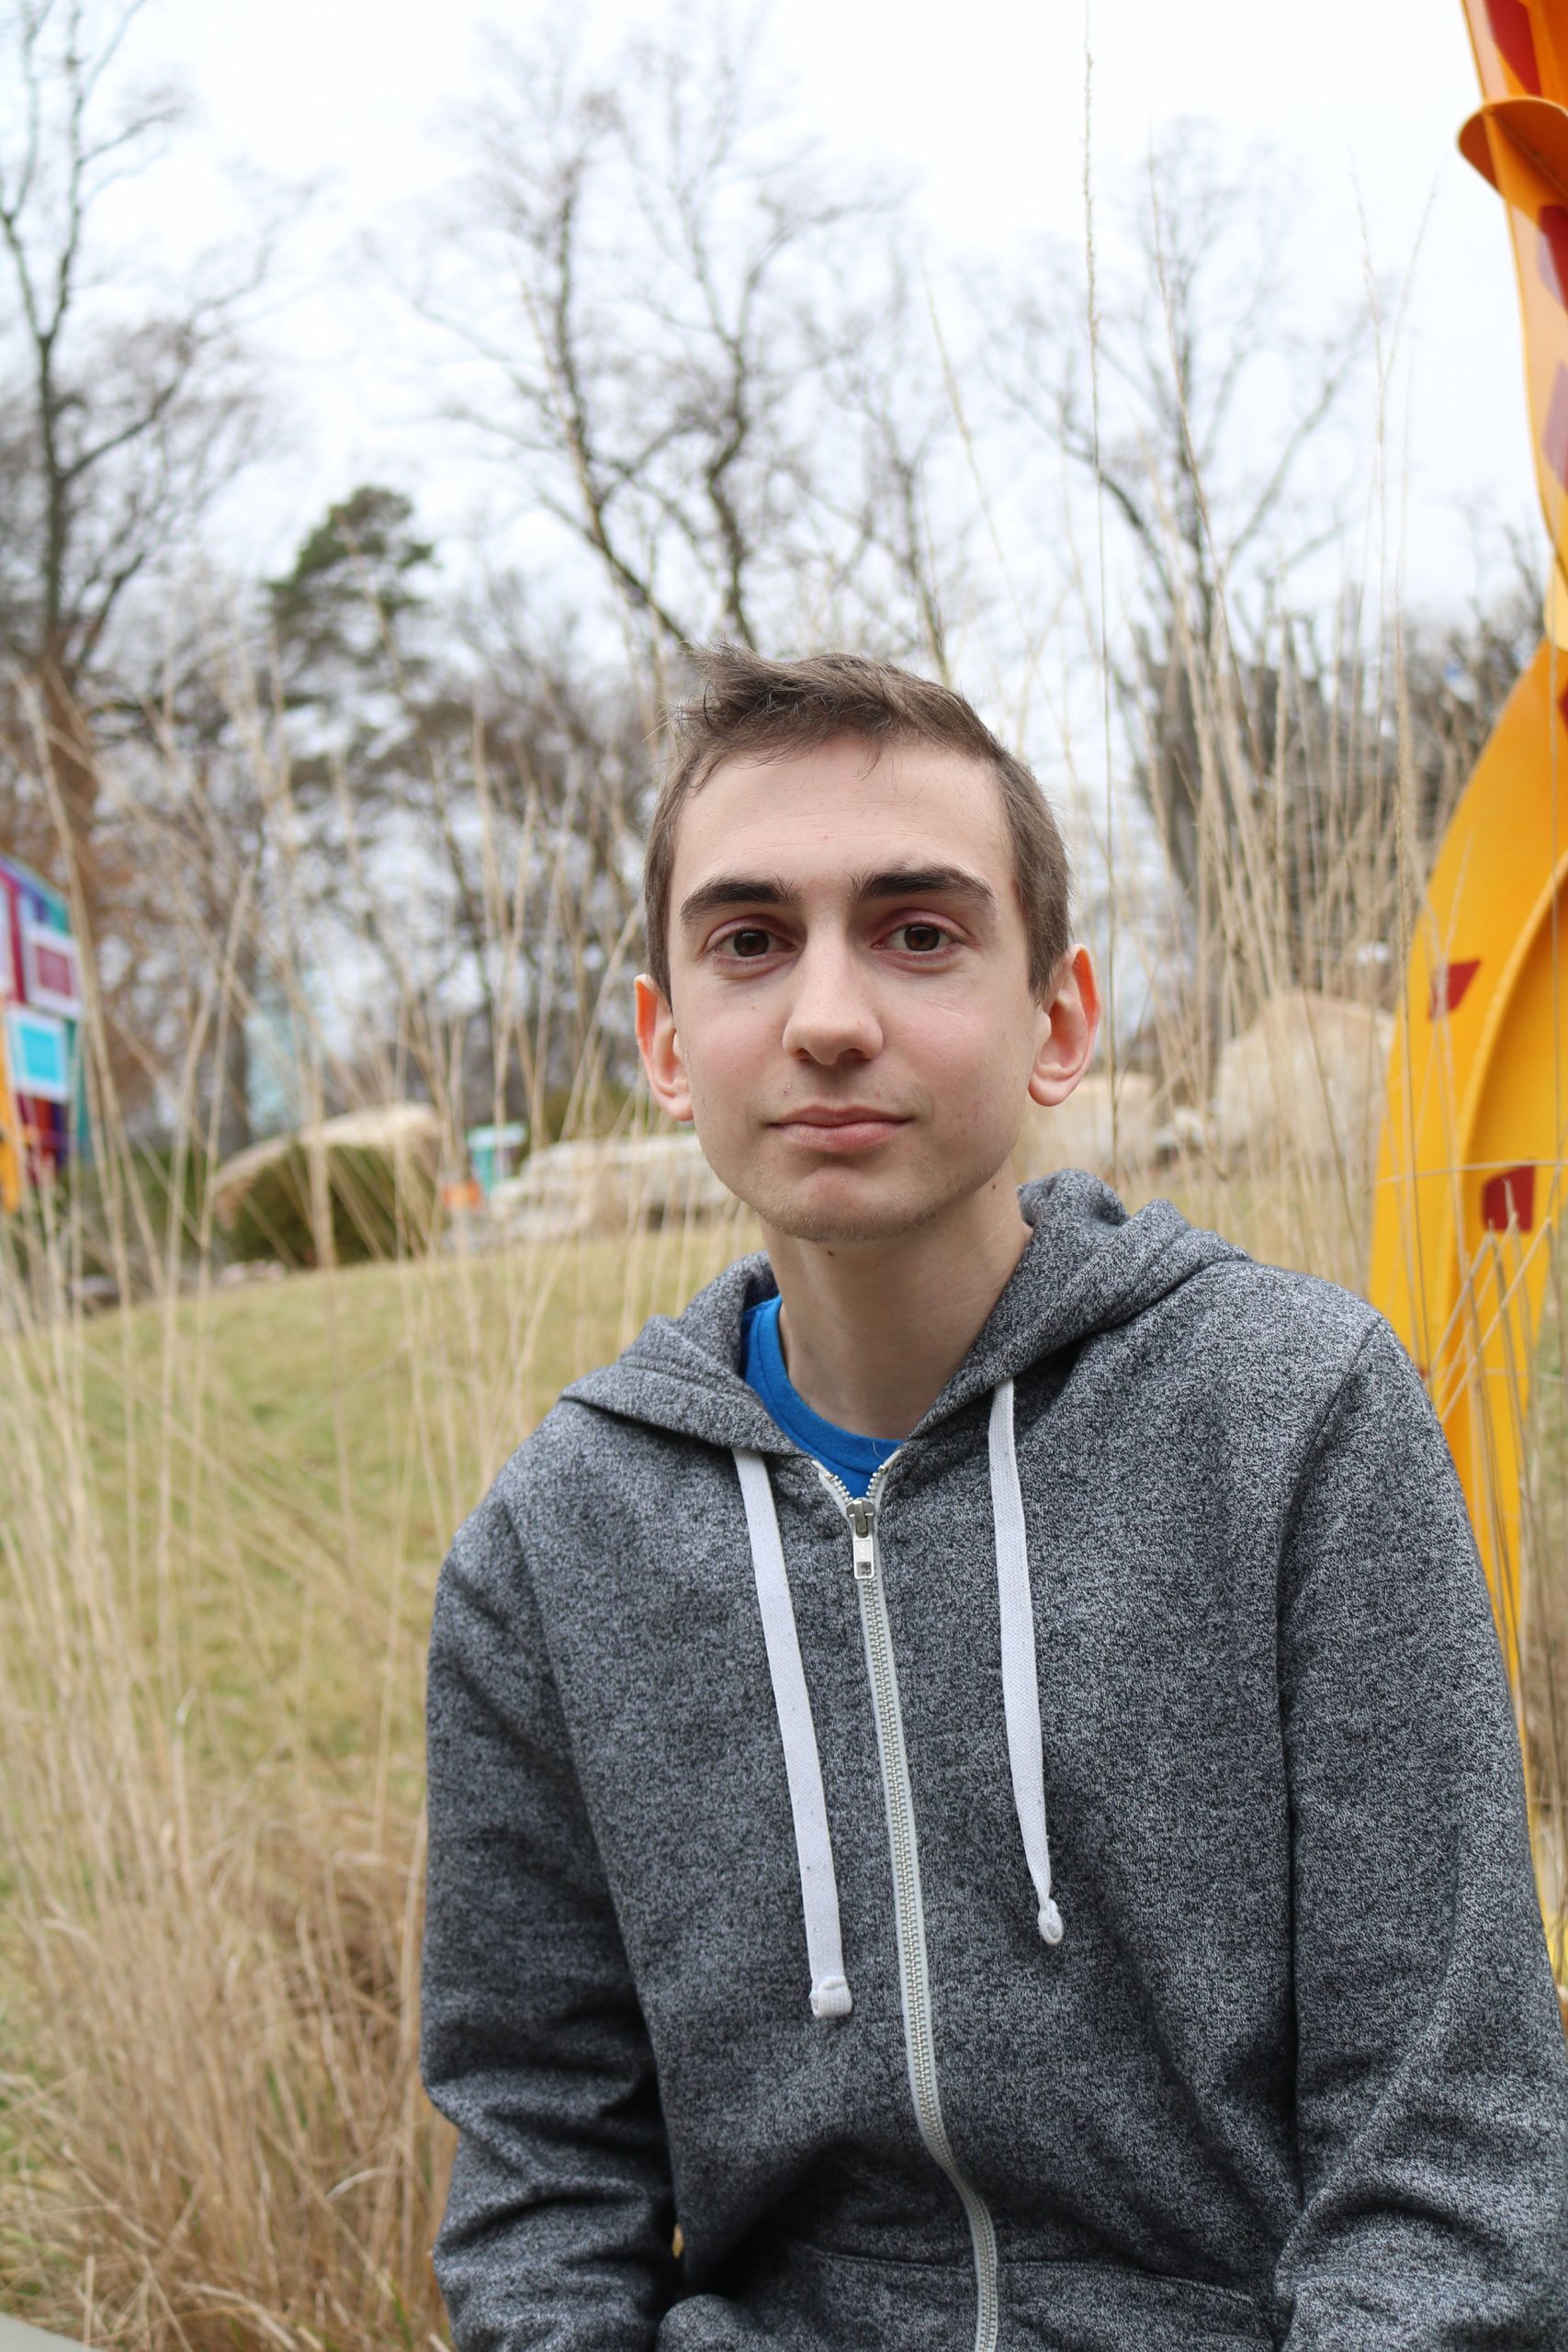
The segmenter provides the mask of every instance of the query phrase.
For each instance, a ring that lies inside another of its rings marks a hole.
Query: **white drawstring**
[[[818,2020],[849,2016],[852,1997],[843,1972],[841,1933],[836,1882],[818,1747],[770,1479],[764,1461],[755,1453],[734,1452],[749,1527],[755,1580],[782,1742],[795,1837],[811,1988],[809,2007]]]
[[[850,2015],[852,1997],[843,1972],[841,1932],[835,1872],[818,1747],[771,1481],[763,1458],[738,1449],[734,1453],[748,1523],[755,1581],[785,1765],[799,1870],[813,2015],[820,2020]],[[1054,1896],[1043,1789],[1043,1759],[1036,1652],[1024,1513],[1013,1431],[1013,1384],[1008,1379],[994,1391],[988,1430],[989,1473],[995,1535],[1004,1712],[1014,1803],[1036,1900],[1038,1933],[1052,1947],[1061,1942],[1065,1928]]]
[[[1051,1894],[1052,1877],[1043,1791],[1043,1760],[1033,1614],[1029,1572],[1025,1522],[1013,1431],[1013,1383],[1007,1379],[994,1391],[988,1433],[990,1479],[995,1529],[1004,1707],[1013,1792],[1026,1859],[1038,1902],[1037,1925],[1042,1938],[1050,1945],[1060,1943],[1064,1931],[1060,1912]]]

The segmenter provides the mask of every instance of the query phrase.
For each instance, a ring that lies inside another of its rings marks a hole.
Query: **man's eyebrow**
[[[996,910],[996,893],[983,878],[963,868],[940,865],[888,869],[852,876],[852,888],[858,900],[937,897],[956,898],[985,912]]]
[[[798,896],[779,878],[720,875],[701,885],[682,900],[680,910],[680,922],[688,926],[737,905],[784,907],[798,904]]]

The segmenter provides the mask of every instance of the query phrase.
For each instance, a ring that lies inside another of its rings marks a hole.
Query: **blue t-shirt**
[[[897,1441],[883,1441],[846,1430],[820,1418],[804,1402],[791,1382],[784,1363],[779,1332],[781,1300],[776,1294],[747,1309],[742,1319],[743,1374],[778,1426],[800,1448],[833,1473],[853,1497],[864,1496],[875,1471],[897,1450]]]

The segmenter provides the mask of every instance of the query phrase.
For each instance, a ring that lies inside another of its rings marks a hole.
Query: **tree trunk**
[[[72,689],[72,681],[55,662],[46,662],[41,675],[45,738],[44,750],[65,835],[60,860],[68,887],[73,867],[77,877],[90,937],[96,939],[104,878],[98,855],[97,821],[100,784],[96,756],[88,728]]]
[[[213,1077],[219,1091],[216,1149],[220,1163],[248,1147],[254,1139],[251,1115],[249,1041],[245,1023],[247,1004],[253,1002],[258,977],[255,944],[248,940],[241,944],[235,958],[237,986],[231,991],[223,1031],[222,1048]]]

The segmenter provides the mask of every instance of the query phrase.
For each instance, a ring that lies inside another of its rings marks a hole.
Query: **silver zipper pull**
[[[857,1584],[869,1584],[874,1579],[875,1563],[874,1542],[874,1512],[865,1498],[851,1498],[847,1514],[852,1539],[853,1573]]]

